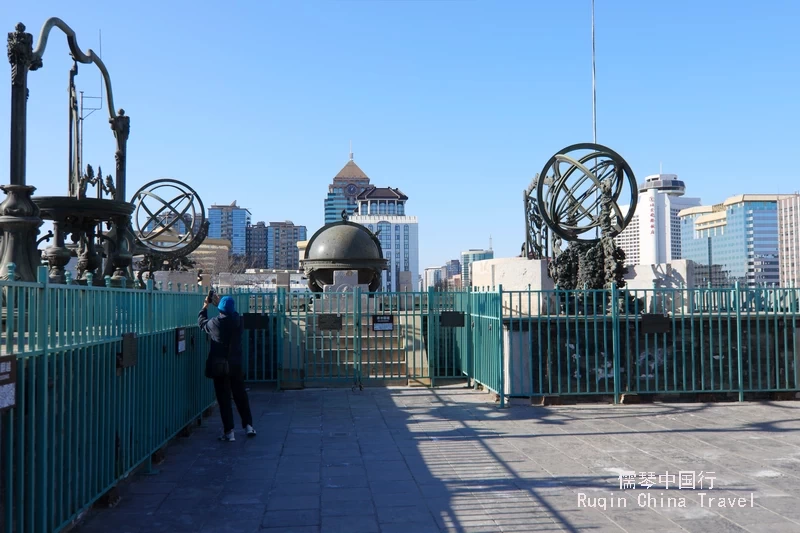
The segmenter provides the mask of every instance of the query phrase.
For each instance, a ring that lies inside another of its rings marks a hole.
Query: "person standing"
[[[251,437],[256,436],[247,392],[245,388],[242,367],[242,335],[243,331],[241,317],[236,311],[235,302],[230,296],[219,297],[216,293],[209,293],[198,316],[198,323],[201,330],[209,334],[211,343],[206,365],[206,377],[213,379],[216,398],[218,403],[223,424],[223,431],[218,440],[229,442],[235,441],[234,428],[234,419],[231,400],[232,396],[247,436]],[[208,304],[215,304],[219,310],[219,316],[208,319]]]

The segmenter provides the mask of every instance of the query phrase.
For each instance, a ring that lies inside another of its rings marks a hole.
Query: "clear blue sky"
[[[98,29],[103,31],[103,58],[111,73],[116,102],[131,116],[128,192],[159,176],[184,180],[196,188],[206,204],[238,202],[252,211],[254,221],[290,219],[314,232],[323,223],[323,200],[332,177],[346,162],[352,139],[356,161],[376,185],[399,187],[409,196],[408,211],[420,218],[420,269],[441,264],[466,249],[488,246],[491,233],[497,257],[517,255],[524,238],[522,191],[554,152],[572,143],[591,141],[591,0],[536,1],[204,1],[62,2],[40,0],[6,5],[0,10],[3,32],[21,20],[35,36],[48,16],[60,16],[77,31],[81,48],[98,48]],[[800,173],[794,160],[800,138],[800,39],[796,38],[800,1],[673,0],[666,2],[596,0],[598,140],[625,156],[639,180],[662,169],[687,181],[688,193],[710,204],[743,192],[776,193],[800,189]],[[67,194],[67,85],[70,62],[64,37],[54,33],[44,58],[44,69],[30,74],[28,180],[42,194]],[[114,145],[105,114],[96,113],[86,121],[85,161],[112,170]],[[0,90],[0,169],[8,169],[9,67]],[[99,74],[83,65],[78,80],[87,95],[99,93]]]

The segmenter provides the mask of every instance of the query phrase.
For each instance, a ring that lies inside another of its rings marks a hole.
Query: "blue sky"
[[[199,192],[206,205],[234,201],[251,209],[254,220],[292,220],[314,232],[323,224],[323,202],[330,180],[346,162],[352,139],[356,161],[376,185],[398,187],[410,197],[407,210],[420,218],[420,269],[441,264],[466,249],[488,246],[491,234],[497,256],[516,256],[524,239],[522,191],[551,155],[568,144],[591,141],[591,0],[528,1],[191,1],[83,2],[79,5],[39,0],[4,7],[0,12],[3,32],[21,20],[36,37],[45,18],[58,15],[76,30],[81,48],[97,48],[101,29],[103,58],[111,73],[116,107],[124,107],[130,119],[128,194],[153,178],[170,177],[188,182]],[[713,0],[656,2],[596,0],[598,140],[626,157],[639,180],[662,169],[687,181],[688,194],[714,204],[733,194],[791,192],[800,188],[800,179],[794,159],[799,141],[800,40],[795,36],[800,4],[791,0],[751,2]],[[67,193],[67,86],[70,61],[64,36],[53,33],[44,58],[44,68],[29,75],[28,181],[41,195]],[[85,161],[112,170],[114,144],[105,113],[95,113],[85,123]],[[8,166],[9,70],[0,89],[0,169]],[[87,95],[99,94],[99,74],[89,66],[81,66],[78,82]]]

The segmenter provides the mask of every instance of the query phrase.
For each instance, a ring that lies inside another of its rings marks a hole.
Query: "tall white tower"
[[[684,197],[686,185],[674,174],[657,174],[646,177],[644,182],[639,185],[638,205],[630,223],[622,233],[616,237],[615,242],[626,253],[626,265],[647,265],[664,263],[681,258],[681,229],[678,214],[682,209],[702,205],[699,198]],[[627,211],[627,206],[622,206],[622,212]]]

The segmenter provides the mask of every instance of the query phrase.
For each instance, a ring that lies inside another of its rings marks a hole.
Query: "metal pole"
[[[594,13],[595,1],[592,0],[591,6],[591,25],[592,47],[592,120],[593,142],[595,144],[597,143],[596,124],[596,77],[595,54],[595,24]],[[599,218],[600,213],[599,202],[599,191],[596,191],[595,197],[595,201],[598,205],[596,214]],[[595,227],[595,238],[599,238],[600,234],[599,227]],[[597,161],[595,158],[595,168],[597,167]]]
[[[594,0],[592,0],[592,142],[597,144],[597,87],[595,83],[596,75],[595,63],[594,59],[595,55],[594,42]]]

